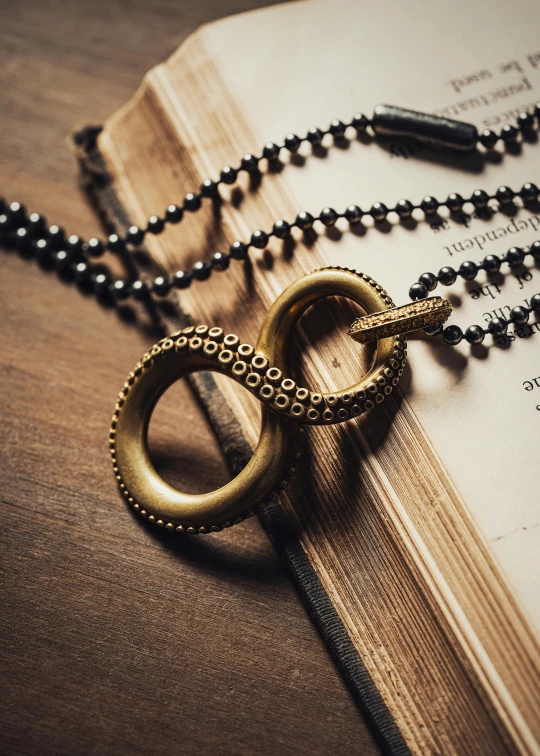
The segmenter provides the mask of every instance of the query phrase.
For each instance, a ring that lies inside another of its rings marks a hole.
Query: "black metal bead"
[[[354,225],[358,223],[362,220],[363,214],[361,208],[356,205],[349,205],[346,209],[344,215],[349,224]]]
[[[352,125],[358,133],[363,133],[366,129],[369,123],[369,119],[363,114],[358,112],[359,113],[355,113],[352,119]]]
[[[479,268],[477,264],[471,261],[464,261],[460,266],[459,271],[459,275],[465,280],[473,280],[478,273]]]
[[[277,220],[274,224],[273,229],[273,233],[276,237],[280,239],[284,239],[288,237],[291,233],[291,229],[290,225],[287,221],[283,220]]]
[[[27,227],[33,239],[39,238],[43,238],[46,228],[46,219],[41,215],[37,213],[33,213],[28,217]]]
[[[508,326],[506,319],[496,317],[489,321],[488,330],[492,335],[497,336],[506,334]]]
[[[534,127],[534,118],[532,114],[525,111],[520,113],[517,117],[517,122],[520,129],[525,132],[532,130]]]
[[[443,330],[443,323],[439,323],[434,325],[426,327],[424,330],[425,333],[430,336],[436,336],[441,334]]]
[[[131,296],[131,288],[129,284],[125,280],[117,279],[110,287],[110,291],[113,296],[119,301],[125,300]]]
[[[479,138],[482,145],[487,149],[492,149],[498,141],[498,135],[493,131],[489,129],[485,129],[482,133]]]
[[[80,254],[82,251],[84,242],[79,236],[75,235],[70,235],[65,243],[66,249],[70,250],[75,254]]]
[[[464,336],[467,342],[472,345],[477,345],[482,343],[484,339],[485,334],[484,329],[477,325],[471,325],[465,330]]]
[[[94,292],[98,295],[109,293],[110,281],[108,276],[102,273],[98,273],[100,274],[95,275],[92,280]]]
[[[237,179],[238,171],[230,166],[225,166],[222,170],[220,176],[222,182],[229,185],[234,183]]]
[[[0,198],[0,214],[2,215],[6,214],[6,213],[8,209],[8,205],[5,199],[1,197]]]
[[[193,265],[192,270],[192,275],[195,280],[202,281],[206,281],[210,277],[212,270],[211,266],[207,263],[203,261],[198,261]]]
[[[163,276],[159,276],[154,279],[152,286],[152,290],[157,296],[161,297],[165,297],[169,292],[171,288],[171,283],[168,277]]]
[[[149,294],[149,289],[146,283],[140,280],[136,280],[132,285],[132,293],[134,298],[138,301],[143,301],[148,298]]]
[[[22,227],[27,221],[26,209],[24,205],[18,202],[12,202],[8,207],[6,213],[12,221],[14,226]]]
[[[421,274],[419,278],[419,283],[423,284],[430,292],[436,288],[438,283],[437,278],[433,273],[429,272],[424,272],[426,273]]]
[[[512,267],[517,267],[522,264],[525,256],[525,252],[521,248],[517,247],[511,247],[507,252],[505,257],[505,261]]]
[[[395,211],[398,215],[400,219],[406,219],[412,216],[414,208],[413,204],[408,200],[402,199],[397,202],[395,207]]]
[[[338,119],[334,119],[331,123],[329,129],[330,134],[336,139],[342,139],[344,136],[346,128],[342,121]]]
[[[536,261],[540,261],[540,241],[535,241],[530,245],[529,252],[533,257]]]
[[[200,189],[200,193],[202,197],[209,198],[213,198],[217,196],[218,192],[218,188],[217,183],[209,179],[205,179],[202,183]]]
[[[248,253],[248,245],[240,241],[236,241],[231,244],[229,249],[229,253],[232,258],[238,260],[246,260]]]
[[[502,186],[497,189],[495,195],[495,199],[502,205],[507,205],[513,202],[515,194],[512,189],[506,186]]]
[[[164,220],[158,216],[153,215],[149,217],[146,230],[150,233],[154,235],[158,235],[163,232],[164,226]]]
[[[39,260],[46,258],[52,250],[51,244],[49,239],[42,238],[35,241],[33,245],[34,253],[35,257]]]
[[[321,212],[319,216],[320,221],[326,226],[329,227],[334,226],[338,218],[338,213],[334,209],[329,207],[325,207]]]
[[[502,261],[498,256],[490,254],[484,257],[482,264],[484,270],[489,273],[493,273],[498,272],[501,266]]]
[[[0,237],[6,237],[11,229],[12,227],[12,222],[10,218],[5,212],[0,215]]]
[[[258,168],[258,158],[250,153],[246,153],[242,158],[241,163],[241,169],[248,172],[255,172]]]
[[[292,133],[288,133],[284,139],[285,147],[291,152],[296,152],[299,148],[301,143],[301,139],[296,135]]]
[[[420,208],[426,216],[430,216],[436,214],[438,210],[439,206],[438,200],[431,196],[427,196],[423,198],[420,204]]]
[[[462,329],[458,326],[454,325],[450,325],[443,329],[443,338],[446,343],[450,345],[457,345],[462,341],[463,335]]]
[[[512,267],[517,267],[522,264],[525,256],[525,252],[521,248],[517,247],[511,247],[507,252],[505,257],[505,261]]]
[[[192,281],[192,274],[188,271],[179,270],[174,274],[172,282],[175,288],[182,290],[188,288]]]
[[[539,122],[540,125],[540,102],[537,102],[534,108],[534,112],[535,116]]]
[[[505,143],[511,143],[515,142],[518,136],[519,131],[516,127],[510,124],[507,124],[502,127],[501,132],[501,137]]]
[[[530,306],[532,310],[536,312],[540,311],[540,293],[536,293],[538,294],[533,295],[530,300]]]
[[[429,291],[427,287],[423,283],[417,282],[411,286],[409,290],[409,294],[410,298],[414,301],[424,299],[428,297]]]
[[[383,203],[377,202],[372,205],[370,210],[370,214],[375,222],[381,222],[385,221],[388,213],[388,209]]]
[[[517,325],[521,325],[527,323],[529,317],[529,313],[528,309],[522,306],[515,306],[511,311],[510,315],[510,319],[513,323]]]
[[[264,145],[263,150],[263,157],[270,161],[278,160],[280,153],[280,147],[276,144],[272,142],[269,142]]]
[[[144,231],[135,225],[133,225],[128,228],[126,235],[126,241],[135,246],[139,246],[143,241],[145,236]]]
[[[519,193],[522,199],[526,203],[535,202],[538,198],[540,192],[537,186],[533,183],[528,182],[524,185]]]
[[[110,251],[114,253],[118,253],[123,250],[125,245],[123,240],[118,234],[113,234],[108,237],[107,243],[107,247]]]
[[[324,136],[323,132],[319,129],[315,127],[316,128],[310,128],[307,133],[306,138],[309,143],[314,147],[317,147],[321,145]]]
[[[51,243],[53,249],[57,250],[61,248],[65,241],[65,232],[63,228],[57,225],[53,225],[48,228],[47,235]]]
[[[443,266],[440,270],[438,274],[438,279],[440,283],[446,286],[452,285],[456,280],[457,276],[456,272],[452,267],[448,266]]]
[[[104,253],[104,246],[102,242],[98,238],[92,237],[87,243],[87,251],[89,255],[96,258],[102,256]]]
[[[78,283],[84,283],[89,280],[91,272],[90,266],[86,263],[81,261],[76,264],[73,269],[75,281]]]
[[[195,212],[200,208],[201,204],[201,196],[191,192],[186,194],[184,198],[183,205],[184,209],[190,212]]]
[[[22,251],[29,249],[32,241],[30,233],[26,227],[20,227],[15,231],[14,238],[14,243],[16,248]]]
[[[309,212],[303,211],[296,216],[295,225],[303,231],[309,230],[313,226],[314,218]]]
[[[261,230],[257,230],[253,232],[250,241],[251,245],[259,249],[262,249],[266,247],[268,243],[269,237],[267,233]]]
[[[461,195],[456,193],[449,194],[445,204],[451,213],[459,213],[463,207],[464,201]]]
[[[182,220],[183,214],[183,209],[175,204],[172,204],[167,207],[165,217],[167,222],[172,224],[176,224]]]
[[[488,194],[483,190],[475,190],[472,194],[470,200],[477,209],[482,209],[487,207],[490,198]]]
[[[211,259],[211,264],[212,268],[218,271],[222,271],[226,270],[229,266],[230,260],[230,256],[227,254],[219,251],[214,253]]]
[[[72,255],[70,251],[66,250],[58,250],[54,256],[54,264],[55,268],[59,271],[63,271],[67,269],[71,263],[72,259]]]

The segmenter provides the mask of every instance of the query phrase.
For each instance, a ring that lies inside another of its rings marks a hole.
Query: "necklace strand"
[[[277,220],[271,231],[255,230],[247,242],[234,241],[227,252],[215,252],[209,262],[202,260],[195,263],[190,271],[181,269],[172,275],[160,275],[152,281],[116,279],[112,281],[108,275],[94,270],[89,258],[99,258],[107,251],[117,254],[137,249],[144,241],[146,234],[160,235],[167,224],[179,224],[186,212],[193,213],[201,208],[203,199],[219,200],[219,185],[234,185],[240,172],[254,173],[258,171],[261,160],[266,159],[269,166],[278,160],[283,149],[296,153],[304,141],[316,149],[321,146],[324,138],[330,134],[336,143],[346,138],[346,131],[351,128],[361,136],[374,121],[357,112],[348,124],[334,119],[327,130],[311,127],[303,138],[291,133],[285,137],[283,144],[265,143],[260,158],[250,153],[243,156],[239,168],[224,166],[217,181],[207,179],[201,183],[199,192],[188,192],[181,205],[172,204],[167,207],[164,217],[150,216],[145,229],[130,225],[125,235],[111,234],[105,242],[95,237],[86,242],[76,234],[68,237],[59,225],[47,226],[46,218],[36,213],[28,214],[24,206],[17,202],[8,203],[0,198],[0,241],[32,253],[37,259],[50,261],[59,273],[70,272],[79,284],[89,285],[98,296],[110,295],[120,302],[132,297],[138,300],[145,300],[153,295],[164,297],[174,288],[181,290],[190,286],[193,281],[207,281],[212,272],[226,271],[231,260],[247,260],[250,247],[264,250],[272,236],[282,240],[290,236],[295,227],[306,233],[317,221],[325,227],[331,227],[342,217],[352,226],[369,217],[377,224],[384,223],[393,212],[399,220],[408,220],[416,210],[423,212],[425,218],[433,218],[443,206],[453,215],[460,213],[469,202],[476,211],[485,211],[492,200],[500,206],[510,206],[518,196],[525,206],[539,201],[540,191],[534,183],[528,181],[518,192],[502,185],[493,195],[478,189],[467,200],[456,193],[449,194],[446,200],[440,201],[428,195],[417,205],[403,198],[392,209],[377,201],[367,211],[352,203],[341,213],[328,206],[316,216],[304,211],[299,213],[293,222]],[[531,112],[521,112],[517,118],[517,126],[506,124],[498,134],[491,130],[485,130],[477,136],[475,145],[480,144],[487,150],[492,149],[500,139],[507,147],[540,129],[540,102]]]
[[[442,267],[437,276],[430,272],[423,273],[409,289],[409,296],[414,301],[425,299],[440,283],[445,286],[452,286],[459,275],[466,281],[474,280],[483,269],[488,275],[498,273],[503,262],[511,268],[517,268],[522,265],[527,255],[531,256],[536,262],[540,262],[540,241],[536,240],[526,249],[511,247],[502,258],[489,253],[479,264],[465,260],[457,271],[449,266]],[[483,343],[485,335],[490,334],[495,338],[505,336],[509,325],[521,326],[527,324],[530,314],[534,313],[537,317],[540,313],[540,293],[532,295],[528,306],[517,305],[511,309],[509,318],[493,317],[485,329],[478,325],[471,325],[464,331],[457,325],[451,324],[444,327],[441,323],[424,329],[429,336],[442,335],[446,344],[454,346],[460,343],[464,337],[471,346]]]
[[[468,200],[453,192],[441,203],[432,196],[427,196],[418,205],[406,200],[400,200],[394,208],[388,208],[381,202],[374,203],[369,211],[362,211],[358,205],[349,205],[343,214],[328,206],[316,217],[307,212],[300,212],[293,223],[282,220],[276,221],[271,232],[259,230],[254,231],[249,242],[236,241],[231,244],[228,254],[216,251],[209,262],[197,261],[190,271],[180,270],[170,276],[160,275],[149,284],[141,280],[128,281],[120,278],[112,282],[104,272],[95,273],[87,256],[102,256],[105,250],[101,248],[97,255],[97,239],[92,239],[86,244],[76,235],[66,239],[62,228],[55,225],[47,227],[44,217],[35,213],[27,215],[24,207],[18,202],[8,204],[0,200],[0,240],[23,250],[30,250],[38,260],[50,259],[60,274],[70,269],[78,283],[89,283],[97,295],[111,294],[120,302],[132,296],[139,301],[153,294],[159,297],[165,297],[172,288],[185,289],[194,281],[207,281],[213,271],[219,272],[228,269],[231,259],[247,260],[250,247],[264,249],[272,237],[284,240],[290,236],[295,227],[306,233],[318,221],[325,227],[331,227],[342,217],[351,225],[359,224],[364,216],[370,216],[377,225],[383,223],[392,212],[401,220],[409,219],[415,210],[421,210],[427,218],[435,216],[441,207],[446,207],[453,214],[461,213],[468,202],[477,211],[485,211],[492,200],[506,207],[519,197],[525,206],[537,202],[540,192],[535,184],[528,182],[517,192],[503,185],[492,195],[483,190],[475,190]],[[116,240],[121,238],[115,234],[109,237],[109,250],[118,253],[122,250]]]

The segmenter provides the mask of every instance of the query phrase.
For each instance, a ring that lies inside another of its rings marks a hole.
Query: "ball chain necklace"
[[[505,264],[518,268],[528,255],[540,262],[540,240],[525,248],[511,247],[503,258],[489,254],[479,263],[463,262],[457,271],[447,265],[436,274],[424,272],[408,291],[412,302],[397,308],[385,290],[368,275],[342,268],[323,268],[299,278],[278,297],[265,316],[255,348],[217,327],[189,326],[164,337],[147,352],[130,373],[116,401],[109,439],[114,472],[120,489],[129,504],[147,520],[165,529],[193,534],[215,532],[245,519],[277,496],[294,473],[302,425],[333,424],[356,418],[384,400],[398,383],[406,363],[406,332],[422,329],[431,336],[441,335],[447,344],[456,345],[464,338],[472,345],[480,344],[488,332],[495,338],[505,334],[510,323],[521,325],[540,312],[540,293],[533,295],[527,305],[512,308],[509,319],[493,318],[486,329],[473,324],[464,331],[457,325],[442,326],[453,309],[445,299],[428,296],[440,284],[450,287],[459,276],[469,282],[482,270],[493,275]],[[143,229],[132,225],[124,236],[112,233],[105,242],[95,238],[86,242],[76,235],[67,236],[59,225],[48,226],[41,214],[28,214],[21,203],[0,201],[0,240],[53,265],[59,273],[70,273],[78,284],[90,287],[98,297],[112,297],[119,303],[129,298],[149,302],[154,297],[165,297],[174,288],[182,290],[228,268],[232,260],[247,260],[250,248],[265,249],[271,237],[287,239],[295,227],[306,233],[317,222],[329,228],[343,217],[351,226],[370,216],[376,225],[385,222],[391,212],[404,221],[420,210],[427,219],[437,215],[441,206],[458,215],[468,203],[478,212],[485,211],[493,200],[504,209],[519,199],[525,208],[539,202],[539,188],[529,181],[517,192],[503,185],[493,195],[478,189],[467,200],[453,192],[442,202],[428,195],[418,204],[402,199],[392,209],[377,201],[366,211],[353,203],[342,214],[327,206],[316,216],[301,211],[293,222],[276,220],[271,231],[255,230],[248,241],[234,241],[227,252],[215,252],[209,261],[197,261],[192,269],[155,277],[150,283],[138,278],[112,280],[105,272],[97,272],[91,261],[108,251],[124,256],[141,246],[147,234],[159,235],[167,224],[178,224],[186,214],[200,210],[203,199],[219,200],[219,186],[235,184],[240,172],[256,173],[263,158],[270,164],[278,160],[283,149],[295,154],[304,141],[317,149],[328,134],[338,143],[350,128],[362,135],[369,127],[376,135],[403,137],[448,150],[473,151],[480,145],[490,151],[500,140],[508,148],[540,131],[540,102],[532,112],[519,113],[516,126],[507,123],[498,134],[488,129],[479,134],[474,125],[387,105],[377,106],[371,119],[357,112],[348,124],[334,119],[326,131],[312,127],[303,138],[291,133],[280,144],[266,143],[260,156],[244,154],[239,168],[224,166],[218,180],[203,180],[198,192],[187,193],[181,205],[169,204],[163,217],[152,215]],[[246,387],[263,405],[260,439],[249,463],[240,474],[219,490],[200,495],[187,495],[169,486],[154,469],[148,452],[147,433],[152,410],[165,390],[179,378],[204,369],[222,373]],[[305,310],[318,299],[339,294],[359,304],[367,314],[353,322],[348,334],[358,342],[376,341],[376,354],[370,370],[353,386],[331,393],[316,393],[298,385],[288,376],[287,347],[292,329]]]

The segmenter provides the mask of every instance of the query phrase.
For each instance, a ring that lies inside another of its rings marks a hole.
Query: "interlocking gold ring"
[[[270,308],[262,324],[256,347],[244,344],[233,334],[225,335],[222,329],[205,326],[189,326],[161,340],[145,355],[130,374],[117,400],[110,435],[110,445],[114,471],[122,493],[135,510],[150,521],[169,530],[191,533],[216,531],[241,521],[274,498],[293,472],[298,449],[298,437],[301,424],[333,424],[354,418],[381,402],[397,383],[405,366],[406,344],[404,336],[392,336],[378,341],[373,366],[354,386],[331,393],[315,393],[299,386],[287,376],[287,347],[292,328],[306,309],[316,301],[327,296],[341,296],[356,302],[369,314],[394,307],[393,302],[383,288],[367,275],[340,268],[324,268],[306,275],[287,288]],[[236,477],[219,490],[195,496],[175,490],[158,475],[150,459],[147,440],[149,422],[157,401],[169,386],[184,375],[203,370],[219,372],[239,382],[263,403],[260,439],[251,460]]]

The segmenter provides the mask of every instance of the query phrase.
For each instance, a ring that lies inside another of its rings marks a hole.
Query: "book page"
[[[473,3],[458,0],[450,7],[413,0],[403,3],[381,0],[375,7],[346,0],[331,3],[312,0],[231,19],[206,29],[205,44],[220,63],[220,74],[260,142],[246,146],[246,151],[293,131],[303,135],[312,124],[325,128],[333,117],[348,120],[358,109],[370,117],[376,104],[386,103],[445,115],[497,130],[540,99],[540,4],[532,1]],[[540,595],[536,554],[540,551],[540,469],[537,461],[540,421],[540,329],[532,315],[528,326],[509,328],[508,337],[494,342],[490,335],[479,348],[463,343],[454,348],[420,335],[409,339],[411,382],[406,397],[533,625],[540,627]],[[397,144],[355,139],[346,149],[330,148],[324,158],[308,157],[303,165],[287,165],[287,183],[299,209],[317,213],[327,205],[342,211],[351,203],[367,209],[377,200],[391,207],[402,197],[417,203],[427,194],[444,200],[451,191],[467,197],[478,187],[492,193],[503,184],[518,190],[528,180],[540,184],[540,145],[528,142],[514,153],[502,150],[493,156],[471,158],[425,149],[406,149]],[[540,237],[540,214],[517,206],[514,213],[495,212],[488,221],[467,213],[454,220],[443,212],[438,219],[404,225],[394,220],[376,229],[366,222],[365,234],[352,233],[339,223],[342,233],[319,237],[328,263],[366,271],[387,289],[397,304],[409,302],[408,289],[421,273],[470,260],[479,263],[486,254],[504,255],[510,246],[526,247]],[[512,271],[504,264],[499,276],[487,278],[484,273],[468,284],[460,278],[449,289],[439,286],[435,293],[448,296],[455,309],[450,321],[463,327],[485,323],[540,292],[540,271],[528,256],[525,265]],[[258,30],[257,54],[249,67],[233,52]]]

